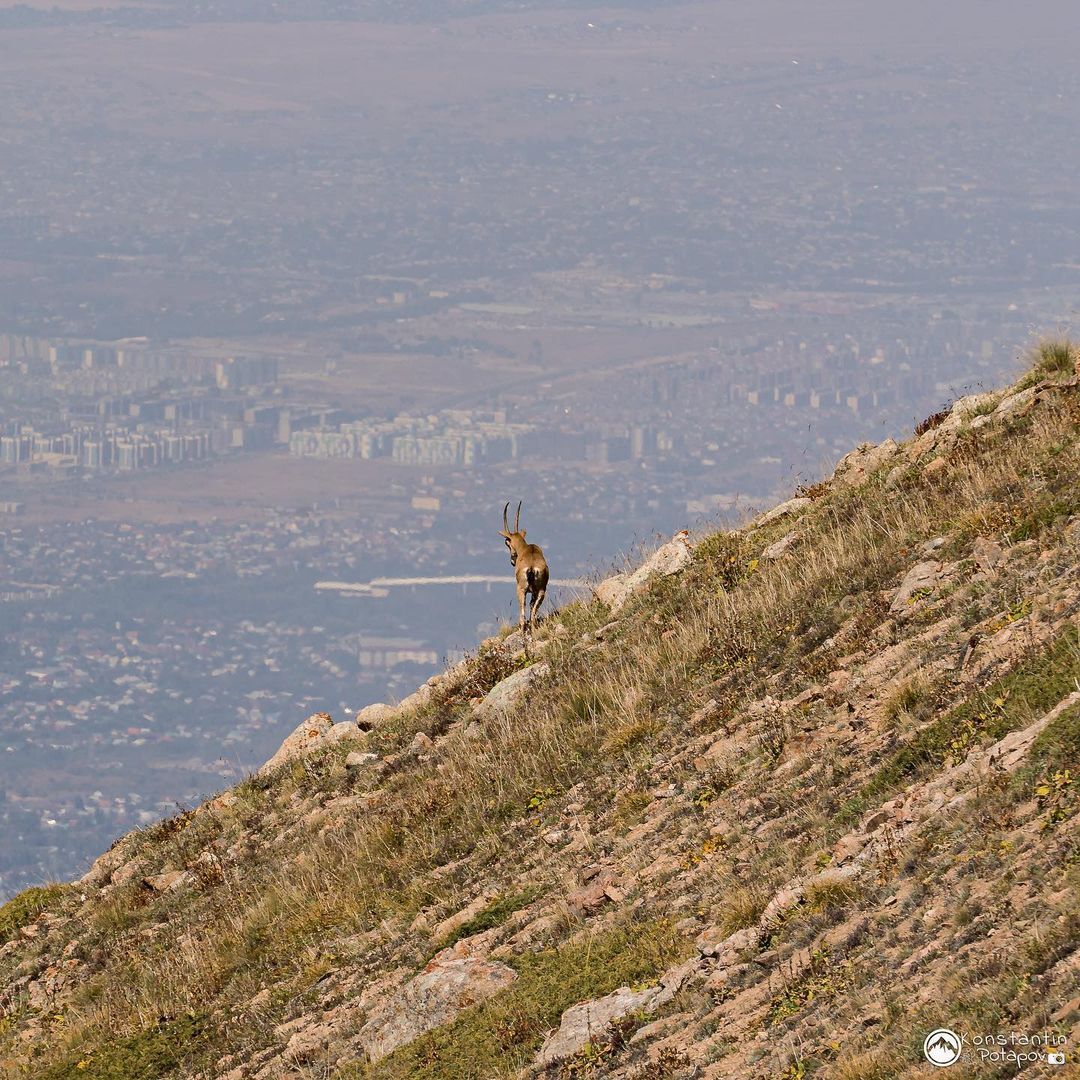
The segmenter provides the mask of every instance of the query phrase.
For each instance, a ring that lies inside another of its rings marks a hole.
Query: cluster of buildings
[[[23,474],[73,475],[104,470],[133,471],[192,461],[237,450],[265,449],[279,442],[289,413],[275,396],[279,361],[273,357],[206,357],[175,350],[153,350],[141,338],[109,343],[71,343],[11,334],[0,335],[0,369],[6,369],[8,394],[0,405],[0,468]]]
[[[335,429],[321,427],[291,432],[288,449],[293,456],[324,458],[387,458],[398,464],[425,466],[471,466],[483,463],[493,464],[518,457],[522,437],[533,429],[531,425],[508,422],[505,410],[485,412],[466,410],[447,410],[437,415],[422,417],[399,415],[391,419],[363,419],[339,423]]]
[[[79,468],[88,470],[113,469],[124,471],[154,467],[167,462],[176,463],[203,459],[211,454],[211,435],[205,431],[179,435],[166,430],[150,434],[110,426],[104,429],[78,428],[52,436],[25,427],[16,435],[0,436],[0,465],[17,465],[25,463],[33,467],[59,469]]]

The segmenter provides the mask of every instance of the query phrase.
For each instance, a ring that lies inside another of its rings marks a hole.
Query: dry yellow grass
[[[203,887],[152,898],[135,882],[83,903],[66,895],[56,901],[81,956],[95,958],[81,986],[63,1003],[63,1021],[44,1030],[32,1070],[58,1067],[97,1046],[156,1029],[161,1017],[222,1017],[184,1075],[205,1075],[220,1054],[246,1055],[275,1040],[274,1027],[316,992],[321,976],[346,969],[374,977],[384,962],[405,967],[425,961],[430,943],[407,928],[426,911],[454,912],[491,884],[557,897],[564,886],[558,870],[550,868],[539,833],[559,821],[557,809],[571,790],[583,791],[593,828],[625,833],[641,821],[651,800],[641,801],[659,762],[697,735],[689,716],[707,700],[717,701],[712,730],[734,725],[755,733],[752,753],[727,764],[723,787],[740,783],[739,797],[778,807],[757,838],[730,834],[753,868],[750,882],[721,844],[709,845],[702,816],[721,794],[702,773],[674,774],[692,790],[704,791],[670,835],[671,849],[697,874],[698,902],[728,932],[755,924],[769,899],[843,823],[838,804],[867,783],[834,766],[831,783],[815,788],[795,768],[776,778],[773,767],[799,732],[745,715],[747,705],[768,695],[792,695],[826,676],[846,654],[916,632],[947,598],[937,598],[901,628],[880,599],[932,536],[944,536],[949,557],[962,561],[976,533],[1007,543],[1055,535],[1062,519],[1080,513],[1080,457],[1074,389],[1052,393],[1029,415],[976,428],[965,422],[946,454],[947,469],[930,482],[915,462],[887,481],[888,467],[853,488],[836,483],[799,516],[799,558],[763,563],[760,552],[793,526],[789,520],[702,545],[687,571],[658,583],[626,610],[618,635],[584,649],[581,641],[608,618],[598,604],[573,604],[543,624],[541,646],[552,673],[514,714],[461,724],[469,705],[454,697],[437,702],[371,737],[385,763],[381,771],[349,772],[340,750],[284,766],[275,776],[240,784],[232,809],[149,830],[124,840],[128,856],[144,860],[144,873],[216,858],[221,873]],[[883,702],[883,714],[902,735],[921,730],[964,692],[916,671]],[[855,898],[847,885],[808,895],[803,924],[793,920],[791,934],[818,932],[816,920],[842,911]],[[843,1056],[830,1075],[871,1080],[901,1066],[883,1051]],[[16,1050],[15,1035],[31,1011],[18,1000],[0,1025],[0,1058]],[[579,920],[555,918],[545,945],[555,956],[583,930]],[[432,759],[420,762],[406,750],[417,730],[443,736]],[[632,919],[617,960],[638,971]],[[477,661],[476,680],[492,682],[502,673]],[[363,804],[334,805],[333,799],[363,797]],[[640,910],[657,919],[662,913],[643,900]],[[256,1008],[248,1005],[263,989],[272,990]],[[1060,365],[1039,374],[1065,379]],[[998,602],[987,584],[983,605]]]

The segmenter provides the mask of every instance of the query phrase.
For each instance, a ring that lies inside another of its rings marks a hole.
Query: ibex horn
[[[507,519],[507,515],[509,506],[509,502],[507,502],[504,507],[503,518],[504,529],[504,533],[509,534],[510,531]]]
[[[517,532],[519,531],[520,521],[520,517],[522,505],[521,500],[519,502],[516,515],[514,531]]]

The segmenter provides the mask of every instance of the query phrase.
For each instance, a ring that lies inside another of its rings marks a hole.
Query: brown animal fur
[[[511,564],[515,569],[518,602],[520,607],[520,629],[524,635],[526,628],[526,597],[531,595],[532,600],[527,627],[532,627],[545,596],[549,577],[549,569],[541,547],[527,542],[526,531],[520,529],[521,501],[518,505],[514,529],[510,531],[507,519],[509,502],[504,506],[503,527],[500,533],[510,553]]]

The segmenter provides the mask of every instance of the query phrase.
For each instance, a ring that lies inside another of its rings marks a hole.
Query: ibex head
[[[503,517],[503,529],[499,532],[504,539],[505,545],[510,552],[511,565],[516,566],[519,548],[525,544],[526,530],[519,530],[522,503],[519,501],[516,514],[514,529],[510,530],[507,517],[510,503],[505,503]]]

